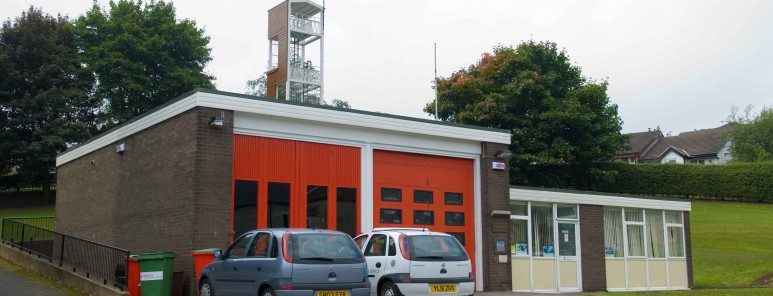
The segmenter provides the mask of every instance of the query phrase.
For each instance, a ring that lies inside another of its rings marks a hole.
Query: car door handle
[[[237,267],[233,267],[233,269],[232,267],[233,271],[237,271]]]
[[[375,265],[376,268],[380,268],[381,267],[381,263],[379,262],[378,261]]]
[[[257,267],[256,269],[259,273],[260,271],[261,273],[262,269],[261,267]]]

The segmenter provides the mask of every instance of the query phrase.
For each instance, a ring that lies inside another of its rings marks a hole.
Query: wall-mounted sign
[[[508,261],[507,257],[509,256],[507,255],[498,255],[498,262],[501,263],[507,263]]]
[[[506,168],[506,164],[503,162],[492,162],[492,169],[497,170],[505,170]]]

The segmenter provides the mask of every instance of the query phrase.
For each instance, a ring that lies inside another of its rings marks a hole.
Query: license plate
[[[457,292],[457,286],[453,284],[431,284],[430,287],[430,292],[433,293],[456,292]]]
[[[348,290],[345,290],[341,291],[316,291],[315,296],[349,296],[349,292]]]

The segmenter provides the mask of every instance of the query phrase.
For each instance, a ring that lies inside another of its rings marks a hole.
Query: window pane
[[[433,202],[433,191],[414,190],[414,202],[417,203],[423,203],[432,204]]]
[[[682,213],[677,211],[665,211],[665,215],[666,223],[681,224],[682,224]]]
[[[270,234],[261,232],[257,236],[255,240],[251,246],[250,251],[248,254],[249,257],[259,257],[263,258],[267,257],[268,253],[268,249]]]
[[[397,209],[380,209],[380,217],[379,221],[382,223],[395,224],[399,224],[403,223],[401,218],[402,214],[401,210]]]
[[[653,258],[665,258],[664,228],[663,218],[662,214],[663,212],[659,210],[646,210],[646,220],[648,232],[647,239],[648,257]]]
[[[336,230],[349,234],[353,238],[356,234],[356,226],[358,222],[356,218],[357,209],[356,208],[356,195],[357,189],[353,188],[337,188],[336,193],[336,209],[337,207],[336,216]]]
[[[326,229],[328,228],[327,221],[327,212],[328,195],[327,186],[308,185],[307,188],[307,228]]]
[[[622,209],[610,209],[604,208],[604,229],[605,251],[605,257],[624,257],[623,238],[623,234]]]
[[[463,205],[463,194],[461,193],[445,192],[444,195],[444,201],[446,205]]]
[[[230,246],[226,253],[226,257],[231,258],[242,258],[246,257],[247,253],[247,247],[250,241],[254,235],[254,233],[251,233],[239,238]]]
[[[669,257],[684,257],[684,248],[683,231],[683,227],[668,227],[669,252]]]
[[[558,223],[559,247],[559,256],[577,256],[576,235],[576,225],[573,223]]]
[[[513,236],[513,248],[511,251],[516,255],[528,255],[528,230],[527,228],[528,224],[528,220],[512,220],[513,228],[514,229]]]
[[[432,211],[425,211],[415,210],[413,211],[414,219],[414,224],[421,225],[434,225],[434,212]]]
[[[268,227],[275,228],[285,228],[289,227],[290,196],[290,184],[286,183],[269,183],[268,190]]]
[[[464,220],[464,213],[460,212],[445,212],[445,225],[450,226],[463,226],[465,225]]]
[[[533,256],[538,257],[554,257],[553,224],[553,213],[551,205],[532,205],[532,225],[533,229],[532,234],[533,247],[532,252]]]
[[[628,249],[628,256],[644,256],[643,225],[627,225]]]
[[[364,256],[382,256],[386,255],[386,235],[380,234],[373,235],[368,243],[364,252]]]
[[[387,188],[382,188],[381,191],[381,200],[384,201],[401,201],[402,199],[401,193],[401,189]]]
[[[527,202],[521,201],[510,201],[510,210],[512,215],[518,215],[525,216],[528,214],[527,209]]]
[[[233,226],[234,237],[238,237],[246,232],[257,228],[257,206],[258,182],[256,181],[235,180],[233,212],[234,217]]]
[[[577,206],[575,205],[563,205],[559,204],[558,206],[557,204],[557,213],[558,218],[565,219],[577,219]]]
[[[640,209],[625,209],[625,213],[626,221],[631,222],[643,222],[642,210]]]

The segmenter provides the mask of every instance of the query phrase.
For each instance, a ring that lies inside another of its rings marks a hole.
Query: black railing
[[[66,266],[74,272],[82,273],[88,278],[97,278],[102,280],[105,285],[110,284],[124,291],[127,283],[129,251],[99,243],[63,234],[53,231],[53,217],[37,217],[33,218],[3,218],[1,241],[37,257],[46,259],[62,267]],[[49,224],[52,229],[46,229]],[[49,218],[51,222],[46,221]]]

